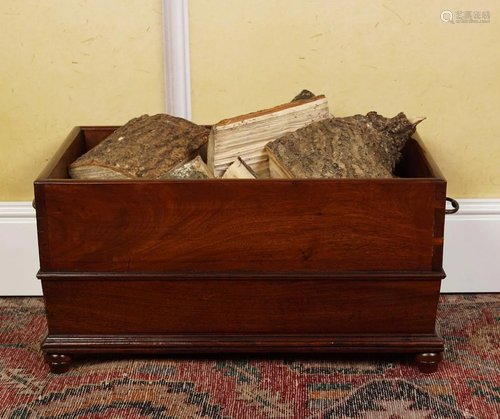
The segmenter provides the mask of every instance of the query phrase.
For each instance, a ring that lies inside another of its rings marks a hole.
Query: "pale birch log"
[[[205,179],[214,178],[214,176],[203,161],[199,155],[192,160],[177,168],[172,170],[164,175],[163,175],[158,178],[162,179]]]
[[[265,146],[269,142],[287,133],[293,132],[315,121],[319,121],[331,117],[325,96],[321,95],[310,99],[298,100],[272,108],[224,120],[213,126],[210,133],[207,157],[207,164],[216,177],[220,177],[236,158],[240,157],[257,173],[259,178],[269,178],[269,164]]]
[[[258,174],[239,157],[238,156],[237,160],[232,163],[228,168],[222,177],[228,179],[236,179],[247,178],[254,179],[258,178]]]

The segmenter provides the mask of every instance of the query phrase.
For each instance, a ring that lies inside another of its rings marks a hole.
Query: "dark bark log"
[[[415,131],[416,123],[412,123],[402,112],[393,118],[386,118],[374,112],[370,112],[365,116],[359,115],[343,118],[334,118],[313,123],[292,133],[287,134],[274,141],[267,144],[266,149],[270,157],[271,169],[272,176],[279,177],[312,178],[384,178],[391,177],[396,163],[400,160],[402,147]]]
[[[316,95],[310,91],[305,89],[293,98],[291,102],[293,102],[301,100],[308,100],[314,98]]]
[[[130,178],[157,179],[184,161],[194,152],[208,141],[209,129],[195,124],[186,120],[164,114],[159,114],[152,116],[144,115],[130,121],[112,134],[108,138],[70,165],[69,173],[72,178],[99,178],[103,179]]]

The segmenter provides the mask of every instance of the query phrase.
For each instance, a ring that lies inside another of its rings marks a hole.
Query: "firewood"
[[[342,118],[333,118],[313,123],[299,130],[285,135],[266,145],[266,150],[269,156],[271,177],[280,178],[384,178],[391,177],[396,164],[401,159],[401,151],[407,141],[416,130],[416,126],[423,118],[409,120],[402,112],[393,118],[386,118],[374,112],[369,112],[366,116],[358,115]]]
[[[287,133],[292,132],[309,124],[330,117],[326,96],[321,95],[308,99],[301,99],[272,108],[224,120],[213,126],[211,131],[209,140],[207,164],[216,177],[220,177],[239,155],[261,178],[270,178],[268,157],[265,150],[265,144]]]
[[[214,178],[214,176],[208,168],[200,156],[198,156],[181,166],[172,170],[169,172],[159,177],[161,179],[203,179]]]
[[[242,178],[249,178],[254,179],[259,177],[256,172],[239,157],[235,161],[235,162],[230,165],[222,177],[223,178],[235,179]]]
[[[315,97],[315,94],[310,91],[306,89],[304,89],[297,95],[293,98],[291,102],[293,102],[306,99],[311,99]]]
[[[195,152],[208,141],[209,129],[186,120],[164,114],[160,114],[152,116],[145,115],[133,119],[118,129],[101,143],[86,153],[70,165],[69,172],[71,178],[78,179],[127,179],[131,178],[152,179],[157,179],[188,159]]]

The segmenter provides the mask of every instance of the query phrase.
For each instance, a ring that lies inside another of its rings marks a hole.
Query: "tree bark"
[[[313,123],[292,133],[287,134],[274,141],[267,144],[266,149],[270,157],[271,175],[275,177],[296,178],[382,178],[393,177],[392,173],[396,164],[401,159],[401,151],[407,141],[415,131],[416,123],[411,121],[402,113],[393,118],[386,118],[374,112],[370,112],[365,116],[359,115],[343,118],[333,118]]]
[[[138,118],[133,119],[117,130],[101,143],[71,164],[69,169],[70,177],[78,179],[89,179],[93,178],[106,179],[124,179],[128,178],[155,179],[160,177],[187,159],[194,152],[208,141],[209,129],[186,120],[164,114],[159,114],[152,116],[144,115]]]

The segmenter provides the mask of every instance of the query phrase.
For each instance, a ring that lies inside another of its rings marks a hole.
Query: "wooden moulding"
[[[73,160],[108,136],[117,127],[82,127],[74,130],[35,183],[40,262],[49,333],[42,345],[46,360],[54,373],[67,371],[73,354],[96,352],[375,352],[414,352],[417,364],[424,373],[436,370],[444,347],[435,331],[435,321],[441,280],[446,182],[415,139],[410,141],[403,151],[403,160],[395,171],[402,178],[386,179],[311,179],[95,180],[68,180],[67,167]]]
[[[199,334],[190,335],[185,333],[176,335],[170,334],[166,335],[160,334],[149,335],[141,334],[119,335],[46,335],[41,346],[45,354],[45,359],[54,374],[68,372],[74,354],[111,353],[140,354],[148,353],[155,354],[238,353],[318,353],[322,354],[341,353],[403,353],[416,354],[415,360],[420,371],[427,373],[435,372],[441,359],[444,348],[441,338],[435,333],[406,336],[396,336],[392,334],[349,334],[341,335],[287,334],[273,335],[253,334],[221,335]]]
[[[338,335],[319,335],[303,334],[266,336],[261,334],[249,335],[240,334],[219,336],[198,334],[158,335],[79,335],[72,336],[64,335],[46,335],[41,348],[48,353],[58,353],[62,352],[74,354],[103,353],[121,352],[126,353],[217,353],[249,352],[253,353],[270,352],[309,353],[313,352],[326,353],[364,352],[383,353],[413,353],[431,350],[438,352],[443,352],[443,344],[437,333],[414,335],[403,343],[401,338],[392,334]]]

